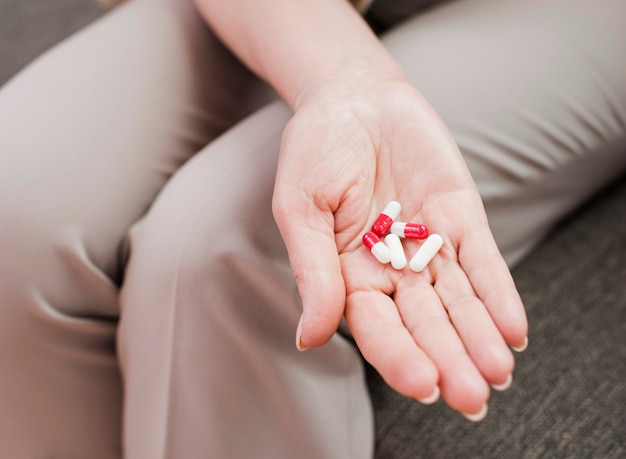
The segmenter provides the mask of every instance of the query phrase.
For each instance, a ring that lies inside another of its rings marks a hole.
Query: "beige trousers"
[[[171,459],[218,458],[365,458],[373,456],[373,422],[359,354],[340,334],[323,348],[300,353],[295,350],[294,337],[300,306],[284,248],[271,215],[270,201],[281,132],[291,113],[280,100],[263,107],[273,95],[221,47],[186,0],[131,0],[39,58],[0,90],[0,459],[85,458]],[[512,265],[537,244],[555,222],[626,168],[626,2],[602,0],[467,0],[444,4],[393,29],[383,40],[415,84],[438,110],[459,143],[482,194],[495,236],[508,262]]]

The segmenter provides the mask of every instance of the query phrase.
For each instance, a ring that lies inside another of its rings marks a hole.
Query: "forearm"
[[[347,0],[196,0],[199,9],[207,21],[228,47],[257,74],[270,83],[292,108],[296,109],[320,90],[328,85],[355,84],[365,84],[370,80],[377,79],[402,78],[402,72],[373,33]]]

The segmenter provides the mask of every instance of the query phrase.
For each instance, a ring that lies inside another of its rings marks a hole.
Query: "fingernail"
[[[501,384],[491,384],[492,388],[498,391],[504,391],[508,389],[509,389],[512,384],[513,380],[512,374],[509,374],[505,382]]]
[[[424,398],[418,399],[419,402],[426,405],[429,405],[434,403],[439,399],[440,395],[440,390],[438,386],[435,386],[435,388],[433,392],[430,396]]]
[[[474,414],[462,413],[465,418],[473,422],[477,422],[481,421],[486,417],[488,410],[488,405],[484,404],[480,411]]]
[[[299,351],[305,351],[308,349],[303,343],[301,338],[302,324],[302,318],[301,316],[297,326],[296,335],[296,346]]]
[[[519,346],[511,346],[511,348],[517,352],[522,352],[526,350],[528,346],[528,337],[525,337],[524,340],[523,344]]]

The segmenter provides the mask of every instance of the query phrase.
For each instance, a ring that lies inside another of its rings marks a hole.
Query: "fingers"
[[[449,262],[441,265],[437,270],[437,278],[434,287],[439,299],[445,306],[450,320],[470,357],[485,379],[492,384],[499,387],[509,379],[514,367],[514,360],[511,352],[497,327],[482,301],[477,297],[465,273],[457,263]]]
[[[506,342],[516,350],[523,350],[527,343],[528,324],[523,305],[509,270],[500,254],[488,228],[467,233],[461,242],[459,250],[459,263],[467,275],[477,296],[481,299]]]
[[[379,372],[389,385],[401,394],[421,400],[427,400],[437,393],[436,384],[449,406],[473,420],[479,420],[484,417],[490,392],[488,382],[501,391],[509,385],[514,362],[510,351],[481,302],[475,296],[468,281],[460,267],[452,262],[449,267],[439,268],[435,288],[422,276],[408,276],[405,281],[399,283],[393,300],[379,291],[358,291],[349,295],[346,310],[348,324],[363,355]]]
[[[337,329],[343,314],[345,303],[345,289],[334,234],[334,223],[332,213],[322,211],[303,195],[283,194],[274,196],[273,207],[274,216],[288,250],[290,263],[293,270],[302,302],[303,310],[296,336],[296,344],[300,350],[323,345],[330,339]]]
[[[489,388],[483,376],[467,352],[464,344],[457,330],[450,320],[447,313],[433,287],[424,281],[411,284],[398,290],[395,300],[404,324],[412,336],[415,342],[432,360],[439,371],[440,377],[439,383],[442,395],[450,407],[467,415],[482,412],[489,397]]]
[[[380,292],[373,291],[358,291],[348,296],[345,315],[350,330],[363,356],[372,364],[391,387],[405,396],[417,399],[425,403],[432,403],[438,399],[438,381],[439,375],[437,369],[429,357],[420,349],[400,318],[396,305],[390,297]]]

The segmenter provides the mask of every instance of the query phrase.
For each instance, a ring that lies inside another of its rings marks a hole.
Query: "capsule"
[[[428,264],[439,251],[443,244],[443,238],[437,234],[431,234],[425,241],[410,261],[409,265],[412,270],[416,272],[422,272]]]
[[[390,231],[400,237],[410,239],[418,239],[422,240],[427,238],[429,235],[429,231],[428,227],[422,224],[407,222],[394,222],[391,226]]]
[[[378,236],[372,232],[368,232],[363,235],[362,240],[365,246],[369,249],[372,254],[380,263],[385,264],[391,262],[391,254],[389,249],[381,240]]]
[[[390,254],[391,260],[391,264],[393,268],[399,270],[403,269],[406,265],[407,261],[402,243],[400,239],[397,235],[393,234],[388,234],[384,239],[384,244],[388,247]]]
[[[387,233],[393,222],[398,216],[400,212],[401,208],[400,204],[396,201],[390,201],[385,207],[372,226],[371,231],[380,237],[382,237]]]

